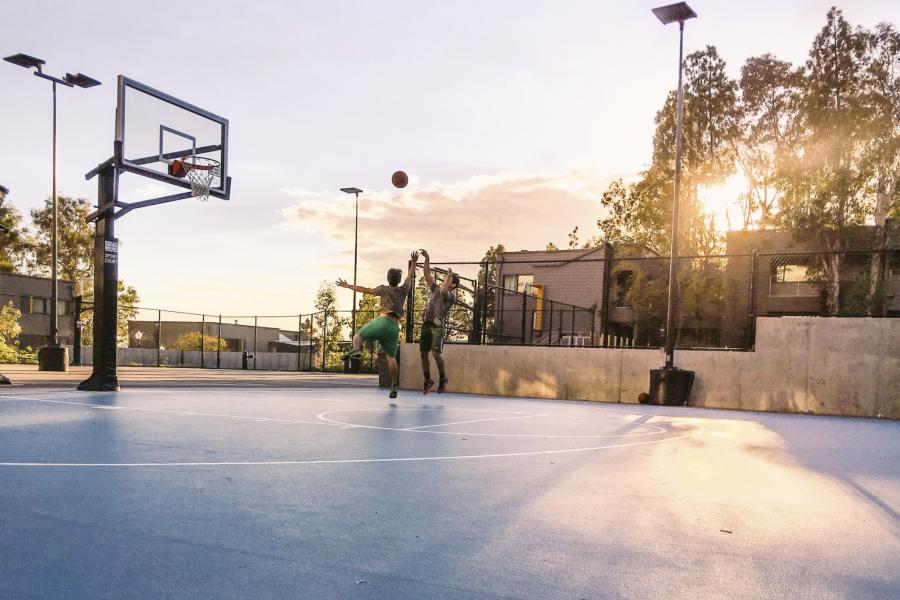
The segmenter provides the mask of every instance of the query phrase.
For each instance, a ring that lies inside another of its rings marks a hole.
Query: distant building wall
[[[20,347],[30,346],[36,348],[46,345],[49,341],[50,314],[52,279],[18,274],[0,273],[0,306],[11,304],[21,311],[20,324],[22,331],[19,338]],[[74,284],[68,281],[58,280],[58,333],[61,344],[68,345],[72,344],[74,339],[73,296]]]
[[[676,365],[696,372],[696,379],[690,402],[692,406],[748,410],[900,418],[900,319],[798,317],[758,318],[755,352],[713,351],[677,351]],[[649,390],[649,371],[665,363],[661,350],[459,345],[446,345],[444,353],[451,392],[576,400],[636,403],[638,394]],[[412,391],[421,389],[421,368],[417,360],[401,361],[401,387]],[[402,356],[417,356],[417,346],[404,343]]]

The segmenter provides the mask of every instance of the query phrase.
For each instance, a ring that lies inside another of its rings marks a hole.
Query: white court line
[[[553,417],[557,415],[531,415],[515,411],[507,411],[483,409],[471,409],[464,407],[424,407],[407,405],[403,408],[383,408],[360,408],[326,411],[317,415],[317,421],[312,421],[197,412],[122,406],[114,406],[31,397],[23,397],[3,394],[0,398],[29,402],[41,402],[54,404],[78,406],[102,410],[123,410],[167,414],[178,416],[193,416],[234,419],[255,422],[265,422],[335,426],[342,429],[363,429],[449,435],[464,435],[476,437],[527,438],[538,439],[594,439],[636,437],[666,433],[665,429],[659,426],[647,423],[636,424],[637,427],[651,428],[656,430],[644,433],[611,434],[603,435],[589,434],[577,435],[517,434],[505,434],[478,432],[436,431],[413,428],[408,429],[365,425],[339,421],[327,418],[326,415],[343,412],[398,410],[462,410],[468,412],[503,413],[515,416],[505,418]],[[436,426],[444,426],[450,424],[444,423]]]
[[[296,424],[325,425],[335,425],[324,421],[310,421],[236,415],[192,412],[184,411],[121,406],[112,406],[37,398],[6,395],[0,397],[29,402],[42,402],[56,404],[70,405],[103,410],[124,410],[170,414],[178,416],[196,416],[222,418],[253,421],[263,421]]]
[[[564,439],[573,439],[584,438],[591,439],[637,437],[649,435],[657,435],[668,432],[665,428],[648,423],[628,424],[637,427],[651,428],[656,431],[644,433],[611,434],[603,435],[590,434],[578,435],[514,434],[505,434],[477,432],[442,431],[426,430],[419,428],[401,428],[356,424],[328,418],[327,415],[345,412],[368,412],[379,411],[383,409],[355,408],[357,409],[343,409],[323,412],[317,415],[317,418],[332,424],[344,426],[348,428],[355,428],[429,434],[454,435],[458,436],[465,435],[469,436],[492,437]],[[430,410],[423,408],[404,408],[399,410]],[[555,415],[525,415],[530,416],[555,417]]]
[[[531,415],[528,414],[524,415],[513,416],[479,419],[435,424],[399,429],[401,431],[411,431],[437,427],[441,427],[453,425],[473,423],[482,422],[517,419],[539,417],[546,416],[548,415]]]
[[[226,466],[275,466],[353,464],[430,461],[517,457],[528,456],[568,454],[608,449],[639,446],[670,442],[689,437],[702,433],[704,429],[700,428],[696,431],[671,438],[642,442],[633,442],[581,448],[524,452],[474,455],[464,455],[357,459],[331,459],[288,461],[207,462],[133,463],[44,463],[22,462],[0,462],[0,467],[51,468],[117,468],[140,467],[203,467]]]

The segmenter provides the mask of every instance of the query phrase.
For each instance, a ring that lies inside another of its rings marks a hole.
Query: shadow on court
[[[370,378],[275,373],[263,386],[227,384],[230,373],[173,384],[124,368],[122,393],[79,393],[66,388],[26,385],[0,390],[0,598],[765,598],[897,597],[900,547],[896,516],[900,503],[899,431],[897,422],[593,403],[404,393],[392,403]]]

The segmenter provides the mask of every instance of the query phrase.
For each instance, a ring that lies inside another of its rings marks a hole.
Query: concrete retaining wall
[[[677,351],[676,365],[696,372],[690,405],[757,411],[793,412],[874,417],[900,418],[900,320],[802,317],[758,318],[755,352],[703,351]],[[638,394],[649,390],[649,371],[665,363],[662,350],[452,345],[444,346],[451,391],[476,394],[636,403]],[[404,344],[402,356],[411,358],[401,363],[401,387],[411,390],[420,390],[422,377],[417,344]]]
[[[117,364],[121,366],[142,366],[155,367],[159,365],[173,367],[201,367],[201,351],[163,350],[157,355],[157,349],[135,348],[117,348]],[[252,358],[248,362],[248,369],[266,370],[297,371],[297,354],[284,352],[256,352],[256,365]],[[243,352],[221,352],[219,366],[223,369],[241,369],[243,362]],[[218,354],[214,351],[203,352],[203,367],[216,368]],[[92,346],[82,346],[82,365],[88,366],[92,365]],[[309,357],[304,353],[301,358],[301,366],[307,368],[309,364]],[[69,346],[69,356],[72,357],[72,348]]]

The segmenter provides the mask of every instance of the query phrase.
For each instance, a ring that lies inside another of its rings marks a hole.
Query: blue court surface
[[[891,421],[454,395],[404,393],[394,402],[368,378],[295,378],[268,386],[263,375],[244,386],[238,374],[234,380],[125,382],[120,393],[78,393],[69,386],[16,386],[0,390],[0,598],[183,599],[358,598],[422,599],[773,598],[900,598],[900,423]]]

